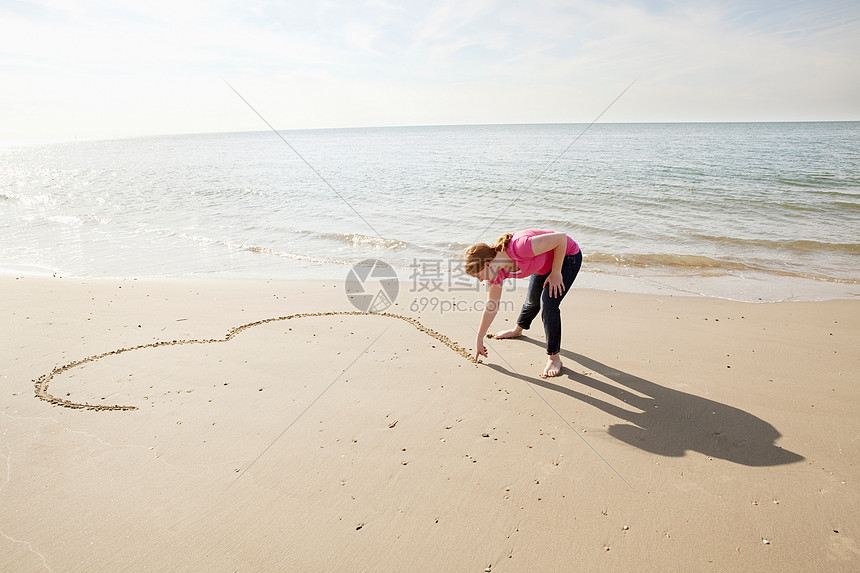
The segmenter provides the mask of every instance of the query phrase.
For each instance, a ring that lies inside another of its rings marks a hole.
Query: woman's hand
[[[502,284],[489,284],[487,303],[483,311],[480,325],[476,332],[476,349],[475,362],[477,362],[480,356],[487,357],[487,350],[483,342],[483,338],[493,321],[498,309],[502,291]]]
[[[476,349],[475,362],[477,363],[480,356],[487,357],[487,350],[483,343],[482,338],[478,337],[476,343]]]
[[[544,286],[545,288],[549,284],[549,295],[553,298],[561,296],[565,289],[561,272],[551,272],[545,281]]]

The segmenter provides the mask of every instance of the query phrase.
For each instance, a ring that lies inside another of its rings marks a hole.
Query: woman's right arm
[[[479,356],[487,357],[487,350],[483,343],[483,340],[498,311],[501,296],[503,288],[501,284],[489,284],[487,301],[482,316],[476,339],[476,352],[475,361],[478,361]]]

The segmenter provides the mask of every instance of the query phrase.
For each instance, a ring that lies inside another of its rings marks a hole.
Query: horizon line
[[[4,146],[103,141],[157,137],[174,137],[212,135],[243,134],[270,132],[270,129],[253,129],[249,130],[223,130],[192,132],[178,132],[82,136],[47,137],[25,139],[19,138],[0,138],[0,147]],[[324,131],[345,130],[437,128],[523,126],[584,125],[589,122],[504,122],[502,123],[470,123],[363,125],[331,127],[309,127],[277,128],[278,132]],[[599,122],[594,125],[719,125],[790,124],[815,124],[860,123],[860,119],[849,119],[847,120],[706,120],[666,121],[656,120],[634,121],[611,121]]]

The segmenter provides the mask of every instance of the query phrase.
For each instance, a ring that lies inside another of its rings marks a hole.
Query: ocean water
[[[544,227],[568,233],[583,247],[584,263],[578,284],[596,288],[723,297],[748,301],[851,299],[860,293],[860,122],[828,123],[617,124],[504,125],[338,129],[279,132],[288,144],[271,131],[0,145],[0,271],[78,277],[117,277],[344,278],[354,264],[369,259],[384,260],[414,285],[436,274],[445,284],[464,281],[457,264],[465,248],[475,242],[493,242],[502,232]]]

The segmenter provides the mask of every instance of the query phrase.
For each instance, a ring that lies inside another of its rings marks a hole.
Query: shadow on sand
[[[612,384],[572,371],[566,364],[559,377],[550,379],[529,376],[514,372],[498,364],[487,364],[490,368],[510,376],[579,400],[629,423],[614,424],[608,427],[608,433],[619,440],[648,452],[669,457],[680,457],[690,450],[709,456],[748,466],[773,466],[800,462],[805,458],[774,444],[781,435],[772,425],[753,415],[737,408],[666,387],[611,367],[581,355],[563,350],[561,354],[565,361],[573,361],[613,382]],[[600,394],[623,403],[627,407],[599,398]],[[518,341],[527,341],[542,347],[542,343],[522,336]],[[580,391],[573,389],[578,385],[584,388]],[[566,380],[572,382],[569,386],[563,385]]]

